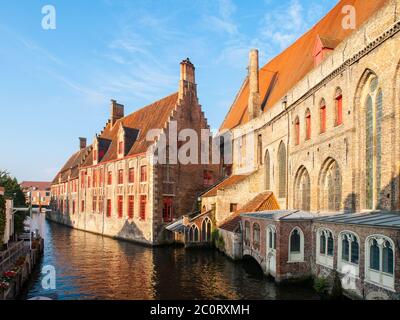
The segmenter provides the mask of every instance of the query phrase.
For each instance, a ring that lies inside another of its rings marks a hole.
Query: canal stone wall
[[[9,282],[9,287],[6,289],[2,291],[0,287],[0,300],[14,300],[18,298],[24,289],[32,274],[35,268],[39,262],[42,257],[44,249],[44,240],[42,239],[34,240],[32,249],[22,250],[18,258],[10,268],[10,272],[11,270],[15,271],[15,275]],[[25,247],[29,244],[25,243]]]

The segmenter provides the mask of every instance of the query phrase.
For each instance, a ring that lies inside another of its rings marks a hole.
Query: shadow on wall
[[[116,236],[117,237],[123,239],[134,240],[142,242],[149,243],[149,240],[146,239],[143,233],[140,229],[136,224],[135,222],[130,222],[126,220],[123,226]]]
[[[387,211],[399,211],[399,193],[400,177],[396,176],[385,186],[379,191],[377,209]],[[344,201],[344,213],[353,213],[361,210],[362,209],[366,208],[365,204],[360,203],[360,198],[358,194],[354,193],[349,193]]]

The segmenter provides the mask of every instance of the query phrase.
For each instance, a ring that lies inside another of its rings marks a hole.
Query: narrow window
[[[286,158],[286,150],[285,146],[283,142],[281,142],[278,152],[278,165],[279,169],[278,176],[279,180],[278,189],[278,197],[281,198],[285,198],[286,196],[286,171],[287,167]]]
[[[130,195],[128,199],[129,204],[128,205],[128,215],[129,219],[133,219],[134,215],[134,196],[132,195]]]
[[[306,140],[309,140],[311,137],[311,114],[309,109],[307,109],[305,118],[306,124]]]
[[[296,228],[292,233],[290,239],[290,252],[293,253],[299,253],[301,252],[300,247],[300,234],[298,230]]]
[[[296,117],[295,122],[295,145],[299,145],[300,143],[300,122],[298,117]]]
[[[231,213],[236,211],[237,209],[237,204],[235,203],[231,203],[230,206],[230,211]]]
[[[140,218],[141,220],[145,220],[146,216],[146,210],[147,200],[147,196],[145,195],[141,195],[140,198]]]
[[[85,202],[83,199],[81,202],[81,212],[84,212],[85,210]]]
[[[245,243],[248,244],[250,243],[250,225],[249,221],[246,221],[245,224]]]
[[[123,171],[121,168],[118,172],[118,183],[119,185],[123,184]]]
[[[118,154],[122,155],[124,152],[123,153],[123,148],[124,144],[123,141],[120,141],[118,145]]]
[[[374,239],[371,244],[370,247],[370,269],[378,271],[380,270],[380,250],[377,241]]]
[[[393,250],[391,245],[389,241],[386,241],[384,244],[382,254],[382,271],[386,273],[393,274]]]
[[[320,133],[325,133],[326,131],[326,105],[324,100],[321,101],[320,110]]]
[[[135,175],[134,168],[129,168],[129,176],[128,180],[129,178],[129,183],[134,183],[135,179]]]
[[[142,182],[146,182],[147,180],[147,167],[148,166],[145,165],[141,166],[140,174],[141,173],[140,177],[140,181]]]
[[[111,217],[112,212],[111,209],[112,211],[111,199],[107,199],[107,209],[106,213],[107,217]]]
[[[92,208],[93,212],[96,212],[97,210],[97,196],[93,196],[92,201]]]
[[[124,196],[120,195],[118,197],[118,218],[122,218],[123,214],[123,197]]]
[[[337,126],[341,125],[343,122],[343,101],[342,92],[340,88],[338,88],[336,92],[335,105],[336,105],[335,116],[336,114],[335,120],[336,118],[335,125]]]
[[[108,171],[107,179],[107,183],[108,185],[112,185],[112,171]]]
[[[172,221],[173,215],[173,198],[171,197],[164,197],[163,202],[163,218],[164,222],[168,222]]]

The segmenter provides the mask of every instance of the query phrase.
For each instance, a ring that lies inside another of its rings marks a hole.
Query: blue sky
[[[177,90],[179,75],[179,62],[188,56],[195,65],[200,101],[212,128],[219,128],[245,76],[249,49],[259,48],[261,66],[281,51],[313,25],[336,4],[337,0],[190,0],[99,0],[95,1],[69,0],[26,1],[22,0],[2,0],[0,6],[0,107],[1,116],[0,133],[2,138],[0,158],[0,169],[7,170],[20,180],[51,180],[66,160],[78,147],[78,136],[85,136],[90,144],[95,134],[101,131],[109,115],[109,100],[114,99],[125,105],[125,112],[129,113]],[[55,6],[57,30],[43,30],[41,24],[43,16],[41,12],[43,6],[49,4]]]

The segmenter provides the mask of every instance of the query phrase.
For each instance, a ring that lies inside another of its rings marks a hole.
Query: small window
[[[214,183],[213,175],[213,171],[205,170],[203,173],[204,186],[212,186]]]
[[[112,213],[112,208],[111,199],[107,199],[107,209],[106,213],[107,217],[111,217]]]
[[[134,168],[129,168],[129,178],[128,176],[129,183],[134,183],[135,181],[135,173]]]
[[[310,140],[311,138],[311,114],[309,109],[307,109],[305,117],[306,127],[306,140]]]
[[[254,223],[253,226],[253,247],[257,250],[261,249],[260,248],[260,227],[258,223]]]
[[[248,246],[250,243],[250,225],[249,221],[245,221],[245,242]]]
[[[134,196],[132,195],[131,194],[128,198],[128,215],[129,219],[133,219],[134,215]]]
[[[119,155],[123,155],[124,154],[124,150],[122,149],[124,149],[124,145],[123,141],[120,141],[118,145],[118,153]]]
[[[293,253],[299,253],[300,251],[300,234],[298,230],[296,228],[292,233],[290,239],[290,252]]]
[[[147,180],[147,167],[148,166],[144,165],[142,167],[141,165],[140,175],[141,173],[140,177],[140,181],[142,182],[146,182]]]
[[[85,202],[83,199],[81,202],[81,212],[84,212],[85,210]]]
[[[120,185],[124,183],[123,174],[123,170],[121,169],[119,170],[118,171],[118,184]]]
[[[97,210],[97,196],[93,196],[92,201],[92,208],[93,212],[96,212]]]
[[[164,197],[163,202],[163,218],[164,222],[171,222],[173,217],[173,198],[171,197]]]
[[[146,216],[147,197],[146,195],[141,195],[140,198],[140,218],[141,220],[145,220]]]
[[[118,197],[118,218],[122,218],[123,214],[123,197],[124,196],[120,195]]]
[[[336,92],[335,105],[336,105],[335,116],[335,125],[338,126],[342,124],[343,122],[343,101],[342,92],[340,88],[338,88]]]
[[[231,203],[230,206],[230,212],[236,212],[237,210],[237,204],[235,203]]]
[[[108,171],[107,178],[107,183],[108,185],[112,185],[112,171]]]
[[[322,100],[320,106],[320,133],[325,133],[326,131],[326,105],[325,100]]]
[[[299,117],[296,117],[295,122],[295,136],[294,134],[295,140],[295,145],[299,145],[300,143],[300,122]]]

